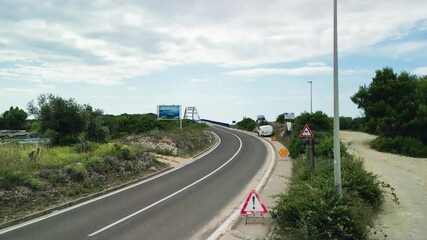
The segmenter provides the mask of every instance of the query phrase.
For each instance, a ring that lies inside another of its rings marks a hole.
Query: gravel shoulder
[[[386,194],[386,200],[380,213],[378,223],[387,237],[384,238],[382,234],[373,235],[375,239],[427,239],[427,158],[414,158],[379,152],[370,148],[368,142],[374,139],[377,136],[359,132],[341,131],[341,139],[347,146],[350,153],[354,155],[362,157],[364,160],[365,169],[378,175],[380,180],[389,184],[394,188],[400,203],[399,205],[394,204],[390,194]]]

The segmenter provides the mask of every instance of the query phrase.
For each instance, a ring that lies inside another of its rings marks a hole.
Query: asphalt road
[[[206,225],[225,206],[243,189],[266,161],[266,148],[259,138],[220,128],[211,128],[220,137],[221,142],[217,148],[209,154],[177,170],[134,187],[59,214],[14,230],[1,234],[0,239],[41,239],[45,240],[54,239],[174,239],[190,239]]]

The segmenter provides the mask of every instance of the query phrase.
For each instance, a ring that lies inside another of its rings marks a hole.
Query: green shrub
[[[291,143],[289,147],[289,154],[291,158],[295,159],[299,156],[304,153],[306,148],[306,144],[304,143],[303,143],[302,139],[298,137],[294,137],[291,141]]]
[[[46,183],[43,181],[37,178],[30,178],[26,183],[27,186],[33,190],[44,190],[46,186]]]
[[[256,126],[256,122],[253,119],[245,117],[242,120],[236,123],[236,127],[237,125],[238,129],[240,129],[248,131],[252,131],[254,130]]]
[[[342,200],[340,199],[333,188],[332,180],[325,178],[315,179],[316,183],[310,183],[302,181],[293,183],[291,188],[287,194],[282,194],[278,195],[278,202],[273,211],[273,216],[280,230],[284,231],[288,234],[291,234],[292,238],[299,239],[367,239],[368,230],[366,224],[372,222],[372,214],[367,214],[365,205],[358,197],[351,193],[344,192]]]
[[[320,140],[319,144],[315,145],[315,157],[323,157],[331,159],[333,159],[334,155],[333,147],[334,142],[332,137],[331,137]],[[345,145],[341,142],[340,143],[340,148],[341,156],[346,156],[347,154],[347,149]]]
[[[328,132],[332,131],[332,121],[326,114],[321,111],[318,111],[312,114],[304,112],[296,118],[294,124],[293,129],[298,133],[302,130],[305,124],[308,124],[311,130],[314,131],[321,131]]]
[[[30,177],[27,173],[17,170],[5,169],[1,169],[0,172],[0,188],[7,189],[5,190],[10,190],[14,187],[16,186],[25,185]]]
[[[398,136],[394,138],[380,136],[371,142],[371,146],[375,149],[379,151],[386,152],[408,156],[415,157],[427,157],[427,146],[423,144],[423,142],[415,138]]]
[[[289,236],[293,239],[367,239],[369,227],[373,225],[374,212],[383,202],[383,192],[377,176],[364,170],[362,161],[346,153],[346,148],[341,144],[342,185],[343,191],[342,199],[339,198],[334,187],[333,178],[333,140],[330,133],[315,132],[315,136],[319,136],[320,142],[316,147],[315,168],[314,178],[310,178],[309,159],[305,145],[298,136],[292,140],[290,148],[291,154],[295,155],[294,172],[288,193],[278,195],[277,204],[273,209],[273,216],[281,233]]]
[[[361,158],[347,157],[342,158],[342,187],[348,191],[354,192],[357,195],[367,204],[374,208],[380,207],[384,200],[383,191],[381,188],[381,183],[378,179],[378,177],[371,172],[364,171],[363,162]]]
[[[83,182],[87,176],[87,172],[85,168],[82,164],[78,164],[76,165],[70,166],[65,169],[65,171],[70,177],[73,181],[78,182]]]

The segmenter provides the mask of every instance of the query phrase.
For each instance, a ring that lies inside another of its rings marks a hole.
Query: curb
[[[95,198],[115,191],[121,188],[127,187],[140,181],[145,180],[159,174],[169,170],[174,167],[169,167],[157,172],[148,175],[114,187],[109,188],[100,192],[98,192],[61,204],[60,205],[43,210],[14,220],[0,224],[0,230],[20,223],[40,217],[56,211],[64,209]]]
[[[132,185],[144,180],[148,179],[172,169],[181,167],[183,166],[177,165],[178,166],[169,167],[142,177],[130,181],[95,193],[76,199],[67,202],[38,212],[34,213],[0,224],[0,231],[12,226],[31,220],[47,215],[56,211],[62,210],[67,208],[101,196]],[[219,137],[213,132],[211,131],[214,136],[215,140],[211,146],[204,150],[198,153],[194,156],[188,159],[187,163],[183,165],[188,164],[196,160],[205,154],[209,153],[213,149],[217,146],[218,140]]]

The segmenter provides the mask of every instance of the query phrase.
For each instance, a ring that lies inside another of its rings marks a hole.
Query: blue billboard
[[[163,120],[179,120],[181,115],[180,113],[181,109],[181,106],[179,105],[158,105],[157,108],[158,119]]]

